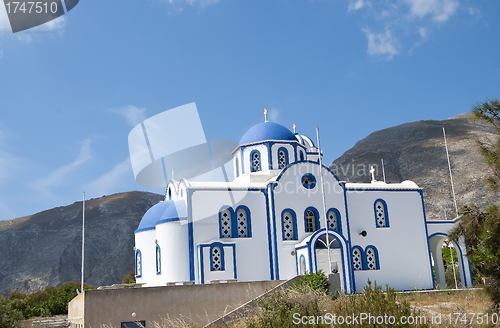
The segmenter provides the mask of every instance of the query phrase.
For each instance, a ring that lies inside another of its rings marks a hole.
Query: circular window
[[[316,184],[316,179],[313,174],[308,173],[304,175],[303,174],[302,181],[301,179],[302,184],[305,188],[310,189],[314,188]]]

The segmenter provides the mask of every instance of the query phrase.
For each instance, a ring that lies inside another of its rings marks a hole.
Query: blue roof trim
[[[142,232],[144,231],[155,230],[155,227],[150,228],[152,227],[148,228],[144,228],[135,230],[134,233]]]
[[[267,140],[278,140],[293,141],[297,141],[295,135],[289,130],[285,127],[279,124],[270,122],[266,122],[255,125],[251,128],[244,134],[239,143],[240,145],[245,144],[257,142]]]

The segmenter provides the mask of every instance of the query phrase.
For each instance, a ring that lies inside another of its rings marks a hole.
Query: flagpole
[[[456,211],[456,215],[458,218],[458,210],[455,192],[454,187],[453,179],[452,174],[451,166],[448,149],[446,136],[445,132],[445,128],[443,126],[443,133],[445,144],[446,151],[449,169],[451,183],[453,196],[455,209]]]
[[[84,282],[84,253],[85,233],[85,192],[83,192],[83,200],[82,219],[82,256],[81,275],[81,292],[83,292]]]
[[[319,132],[319,128],[318,126],[316,127],[318,146],[319,159],[320,169],[320,178],[322,195],[323,205],[323,213],[325,222],[327,251],[328,253],[328,274],[332,274],[331,262],[331,258],[330,249],[328,219],[326,213],[326,205],[323,179],[322,160],[320,143]]]
[[[385,160],[381,159],[383,174],[383,179],[385,184],[386,182],[386,178],[385,174],[384,161]]]

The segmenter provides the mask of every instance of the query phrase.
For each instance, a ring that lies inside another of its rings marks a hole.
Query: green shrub
[[[311,273],[307,272],[303,275],[300,275],[294,285],[296,287],[301,288],[307,286],[314,290],[317,290],[328,294],[329,290],[330,284],[327,277],[321,269],[318,273]]]
[[[376,322],[370,323],[366,321],[360,324],[355,327],[430,327],[419,311],[413,310],[407,301],[397,302],[395,291],[387,285],[385,294],[380,286],[375,283],[372,288],[372,281],[368,280],[367,285],[364,289],[364,294],[344,296],[339,298],[333,303],[330,311],[338,316],[360,315],[362,313],[369,314],[374,317],[382,316],[387,317],[393,316],[395,324],[380,324]],[[400,324],[400,320],[403,316],[407,318],[410,317],[421,319],[423,320],[415,324]]]
[[[322,315],[327,307],[329,302],[331,302],[331,297],[322,291],[313,289],[309,285],[305,284],[294,287],[277,291],[263,298],[257,302],[259,307],[254,317],[249,319],[247,323],[247,327],[254,328],[276,328],[305,327],[301,324],[297,325],[294,321],[294,316],[318,316]],[[307,325],[307,327],[327,327],[322,325]]]
[[[4,296],[0,294],[0,328],[17,328],[18,321],[24,319],[22,312],[18,310],[11,307],[9,302]]]
[[[393,316],[394,323],[387,321],[381,323],[374,320],[361,322],[351,325],[357,327],[430,327],[418,311],[412,309],[407,301],[397,302],[395,290],[386,286],[387,292],[383,292],[381,287],[374,283],[373,287],[369,279],[363,294],[341,296],[334,300],[325,291],[325,284],[319,275],[308,275],[308,277],[289,289],[280,290],[263,298],[257,302],[258,307],[251,317],[246,318],[246,326],[252,328],[319,327],[328,327],[337,326],[336,321],[332,322],[333,317],[351,318],[363,314],[369,314],[373,317],[386,317]],[[400,324],[402,316],[412,317],[416,320],[411,324]],[[322,288],[313,288],[311,281],[324,283],[319,284]]]

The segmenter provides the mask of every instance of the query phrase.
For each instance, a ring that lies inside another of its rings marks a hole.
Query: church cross
[[[371,181],[372,183],[376,182],[375,175],[375,170],[373,164],[370,169],[370,172],[372,176],[372,181]]]
[[[267,116],[268,112],[267,108],[264,109],[265,122],[268,122],[268,120]]]

